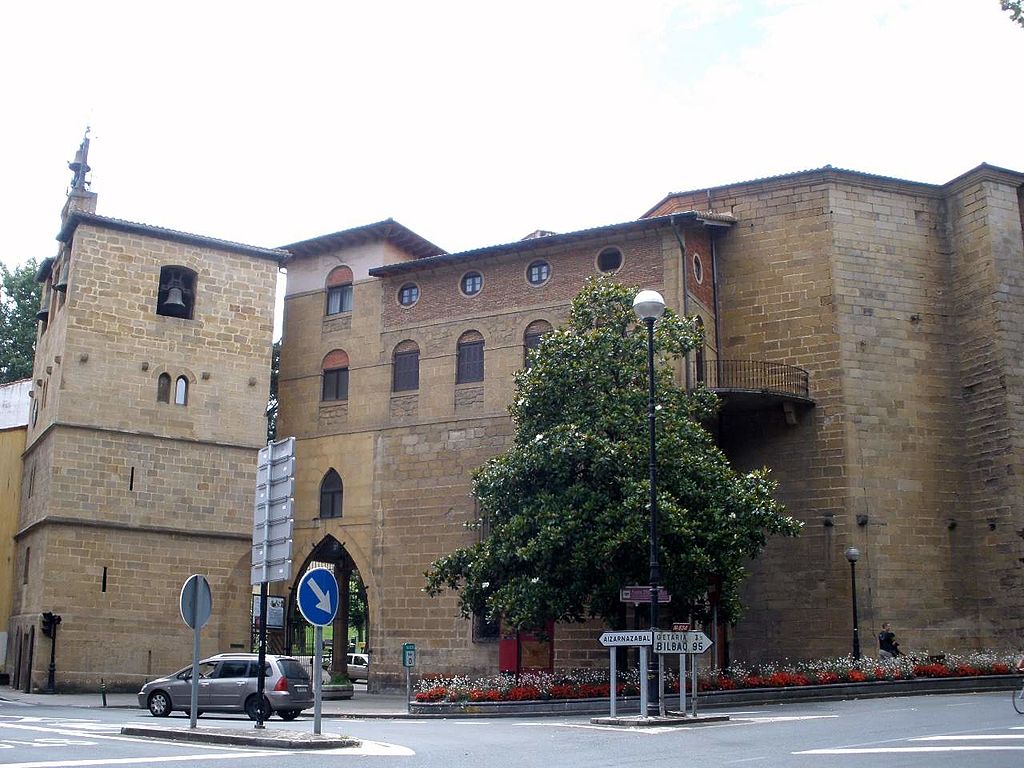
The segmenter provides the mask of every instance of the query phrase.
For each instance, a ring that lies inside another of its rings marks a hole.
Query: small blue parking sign
[[[339,589],[337,581],[331,571],[326,568],[319,567],[307,571],[300,580],[298,588],[298,606],[300,611],[309,623],[315,626],[325,626],[332,623],[339,606]]]

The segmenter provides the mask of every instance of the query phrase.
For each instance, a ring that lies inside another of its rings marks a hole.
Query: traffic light
[[[42,628],[42,633],[47,637],[53,638],[55,632],[56,626],[61,623],[62,617],[51,612],[45,612],[41,614]]]

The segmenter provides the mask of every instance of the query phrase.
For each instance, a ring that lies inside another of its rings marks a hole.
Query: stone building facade
[[[15,550],[15,573],[8,656],[18,660],[12,683],[27,691],[47,685],[51,640],[40,635],[40,613],[53,612],[62,617],[57,636],[55,682],[58,690],[97,689],[100,682],[128,689],[185,663],[191,657],[191,634],[178,613],[181,584],[193,573],[205,574],[212,587],[214,612],[203,634],[203,652],[249,649],[251,591],[249,577],[256,452],[266,441],[265,403],[269,385],[275,287],[281,253],[96,215],[96,195],[85,188],[83,158],[64,212],[58,256],[43,262],[36,277],[43,285]]]
[[[942,186],[918,183],[829,168],[668,196],[636,221],[566,234],[538,233],[519,242],[450,255],[390,220],[290,245],[281,368],[279,434],[297,436],[296,562],[322,560],[328,550],[366,584],[370,615],[371,686],[389,686],[401,680],[400,645],[417,642],[421,672],[493,672],[500,666],[500,639],[480,623],[459,618],[454,597],[427,598],[423,575],[435,557],[473,540],[463,525],[478,515],[470,491],[472,470],[507,445],[512,429],[505,409],[527,345],[547,328],[559,325],[586,276],[606,272],[626,284],[660,290],[674,310],[701,317],[706,341],[678,371],[689,386],[704,384],[722,395],[723,409],[713,431],[738,468],[772,467],[782,500],[806,528],[797,540],[774,541],[751,566],[746,617],[733,628],[718,628],[719,659],[842,654],[850,650],[850,568],[843,551],[857,546],[861,634],[868,652],[882,620],[897,624],[905,648],[934,651],[1014,644],[1024,631],[1024,525],[1019,450],[1024,439],[1022,174],[983,165]],[[606,660],[592,626],[557,626],[550,646],[529,649],[533,665],[564,667]]]

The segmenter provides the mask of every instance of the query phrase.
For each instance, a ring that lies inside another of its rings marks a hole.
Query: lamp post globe
[[[665,301],[661,294],[656,291],[650,290],[643,290],[638,293],[633,302],[633,307],[634,311],[641,320],[657,320],[663,315],[665,308]]]
[[[850,564],[851,570],[851,584],[853,627],[853,656],[856,660],[861,658],[861,650],[859,636],[857,601],[856,570],[856,563],[860,556],[860,551],[856,548],[852,546],[846,549],[845,554],[846,558]]]
[[[649,536],[650,544],[649,559],[650,615],[652,632],[657,630],[659,585],[661,580],[658,556],[658,516],[656,490],[657,486],[655,412],[654,323],[663,315],[665,308],[664,298],[657,291],[645,290],[638,293],[633,302],[633,310],[646,326],[647,332],[649,455]],[[649,706],[656,712],[661,713],[660,675],[649,673],[650,685]],[[653,653],[650,664],[655,667]]]

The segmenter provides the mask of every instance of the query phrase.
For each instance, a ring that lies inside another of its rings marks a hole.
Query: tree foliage
[[[1024,27],[1024,7],[1022,7],[1022,0],[1000,0],[1002,11],[1009,11],[1011,20]]]
[[[39,308],[41,287],[35,280],[37,264],[33,259],[12,270],[5,265],[0,265],[0,360],[0,383],[7,383],[30,377],[32,372],[38,321],[36,315]]]
[[[426,575],[428,594],[457,590],[463,615],[482,613],[520,628],[541,627],[547,619],[578,622],[595,615],[618,628],[626,617],[618,596],[621,585],[649,583],[649,471],[647,335],[631,309],[634,291],[600,278],[591,280],[573,302],[567,325],[546,335],[531,359],[531,367],[516,374],[517,395],[509,410],[516,426],[512,447],[476,470],[473,492],[482,510],[479,523],[488,535],[435,561]],[[675,382],[674,367],[699,338],[694,322],[667,311],[656,327],[657,453],[660,581],[671,592],[675,615],[707,615],[706,592],[711,581],[721,582],[720,618],[735,620],[741,613],[737,591],[744,575],[745,563],[763,548],[769,534],[796,535],[800,527],[773,497],[775,486],[765,470],[741,474],[733,470],[701,423],[715,412],[716,398],[705,389],[688,393]]]

